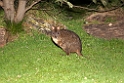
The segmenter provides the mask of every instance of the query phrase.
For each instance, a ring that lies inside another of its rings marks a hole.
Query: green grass
[[[80,37],[82,41],[83,50],[82,52],[84,56],[89,58],[80,57],[75,54],[71,54],[70,56],[66,56],[66,54],[59,48],[53,44],[50,38],[44,35],[35,33],[33,36],[23,35],[17,40],[13,42],[8,43],[4,48],[0,48],[0,83],[123,83],[124,81],[124,45],[124,40],[106,40],[93,37],[85,33],[82,29],[83,21],[79,19],[75,20],[72,20],[64,22],[63,23],[68,26],[68,29],[72,30],[77,33]]]
[[[4,13],[0,8],[0,28],[4,26],[5,26],[4,19]]]

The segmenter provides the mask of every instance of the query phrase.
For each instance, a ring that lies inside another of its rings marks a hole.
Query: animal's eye
[[[52,35],[56,34],[52,32]]]

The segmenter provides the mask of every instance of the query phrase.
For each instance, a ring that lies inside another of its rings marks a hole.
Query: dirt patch
[[[86,18],[86,19],[88,23],[89,24],[86,24],[83,28],[87,33],[94,36],[99,38],[110,39],[116,38],[120,39],[124,39],[124,17],[123,13],[124,13],[122,10],[120,12],[120,8],[119,10],[111,11],[113,12],[101,13],[96,13],[91,15]]]

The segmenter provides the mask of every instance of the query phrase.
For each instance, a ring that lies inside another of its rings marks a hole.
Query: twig
[[[43,9],[35,8],[31,8],[31,10],[37,10],[46,11],[50,11],[54,9]]]
[[[33,7],[35,5],[41,1],[42,0],[38,0],[34,2],[28,7],[27,7],[25,11],[27,11]]]
[[[102,10],[91,9],[86,7],[78,6],[73,5],[74,8],[78,8],[87,10],[92,11],[98,12],[101,13],[111,11],[115,10],[123,6],[124,6],[124,2],[122,5],[112,8],[113,9],[104,10],[100,11]]]

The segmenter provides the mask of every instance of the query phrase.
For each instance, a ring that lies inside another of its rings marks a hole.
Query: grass
[[[23,27],[22,22],[18,23],[13,23],[10,21],[5,21],[6,23],[6,28],[10,33],[15,34],[19,33],[23,31]],[[17,27],[18,27],[18,28],[17,29]]]
[[[4,26],[5,26],[4,19],[4,15],[3,17],[4,13],[0,8],[0,28]]]
[[[63,23],[68,26],[68,29],[72,30],[77,33],[80,37],[82,41],[83,51],[81,52],[85,55],[83,56],[89,57],[88,59],[83,57],[80,57],[75,54],[71,54],[70,56],[66,56],[64,52],[59,48],[53,44],[50,38],[44,35],[35,33],[34,32],[33,36],[26,35],[22,35],[19,39],[13,42],[8,43],[4,48],[0,48],[0,83],[123,83],[124,81],[124,73],[123,75],[124,69],[124,56],[123,58],[124,52],[124,40],[119,40],[115,39],[111,40],[106,40],[93,37],[85,33],[82,29],[83,21],[80,19],[74,19],[76,20],[72,20],[64,22]]]

